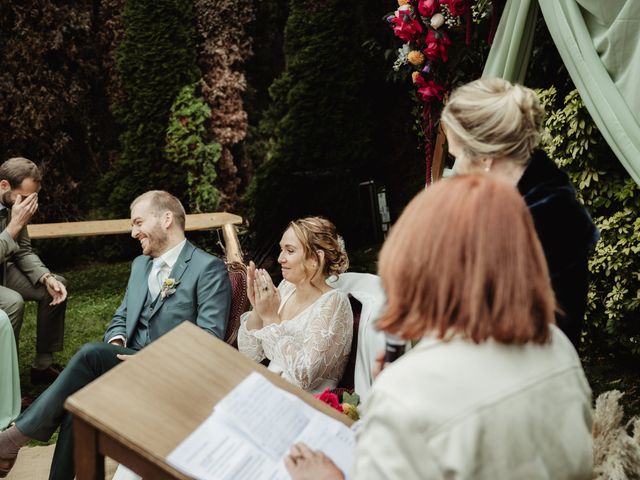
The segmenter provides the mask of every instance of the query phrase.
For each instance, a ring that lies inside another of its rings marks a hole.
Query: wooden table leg
[[[73,421],[74,441],[74,450],[76,474],[76,480],[104,480],[105,476],[104,470],[105,466],[104,456],[98,451],[98,434],[97,430],[81,419],[74,415]]]

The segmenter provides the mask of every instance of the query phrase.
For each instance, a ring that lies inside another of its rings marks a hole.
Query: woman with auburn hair
[[[540,141],[544,111],[533,90],[498,78],[476,80],[453,91],[443,110],[441,120],[448,142],[449,152],[455,159],[454,170],[462,174],[479,172],[505,179],[517,187],[529,208],[548,263],[552,284],[559,308],[557,315],[557,324],[578,348],[586,309],[588,282],[588,257],[600,236],[584,206],[577,200],[575,189],[568,178],[542,150],[536,150]]]
[[[373,386],[357,437],[352,480],[394,479],[457,479],[490,480],[513,479],[590,479],[592,470],[591,393],[575,349],[554,323],[554,297],[544,255],[526,204],[512,185],[485,175],[464,175],[440,182],[416,196],[393,227],[380,255],[379,272],[387,293],[387,305],[378,327],[407,339],[421,339],[411,351],[383,370]],[[294,480],[344,478],[342,473],[323,455],[299,443],[285,461]]]
[[[267,271],[257,269],[251,261],[248,271],[248,296],[253,310],[242,315],[238,338],[239,351],[258,361],[269,359],[269,369],[281,374],[285,379],[305,390],[321,392],[326,388],[335,388],[342,376],[350,353],[353,330],[353,314],[346,294],[327,285],[326,280],[347,270],[349,264],[342,240],[332,222],[322,217],[308,217],[290,222],[280,241],[280,253],[278,260],[282,270],[283,280],[276,289]]]

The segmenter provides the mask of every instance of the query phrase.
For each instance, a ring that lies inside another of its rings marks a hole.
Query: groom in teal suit
[[[59,426],[61,427],[49,478],[59,480],[74,478],[73,448],[71,415],[62,408],[66,398],[184,321],[189,321],[221,339],[224,335],[230,307],[231,289],[226,268],[222,261],[193,246],[184,236],[185,212],[179,201],[167,192],[150,191],[137,198],[131,205],[132,236],[140,241],[144,254],[134,259],[126,292],[106,331],[103,342],[90,343],[83,346],[52,385],[16,420],[15,425],[0,434],[0,475],[12,467],[20,447],[29,439],[47,441]]]

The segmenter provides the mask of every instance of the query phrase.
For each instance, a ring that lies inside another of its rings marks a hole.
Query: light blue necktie
[[[164,267],[168,265],[166,263],[162,258],[158,257],[154,259],[152,268],[148,278],[148,286],[151,300],[155,300],[160,293],[163,280],[162,276]]]

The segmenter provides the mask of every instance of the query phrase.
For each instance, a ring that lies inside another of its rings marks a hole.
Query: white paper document
[[[283,460],[294,443],[303,442],[313,449],[322,451],[348,476],[350,472],[355,441],[353,432],[342,423],[315,409],[294,395],[275,386],[260,374],[253,372],[216,405],[212,414],[167,457],[167,462],[180,471],[199,480],[289,480]]]

